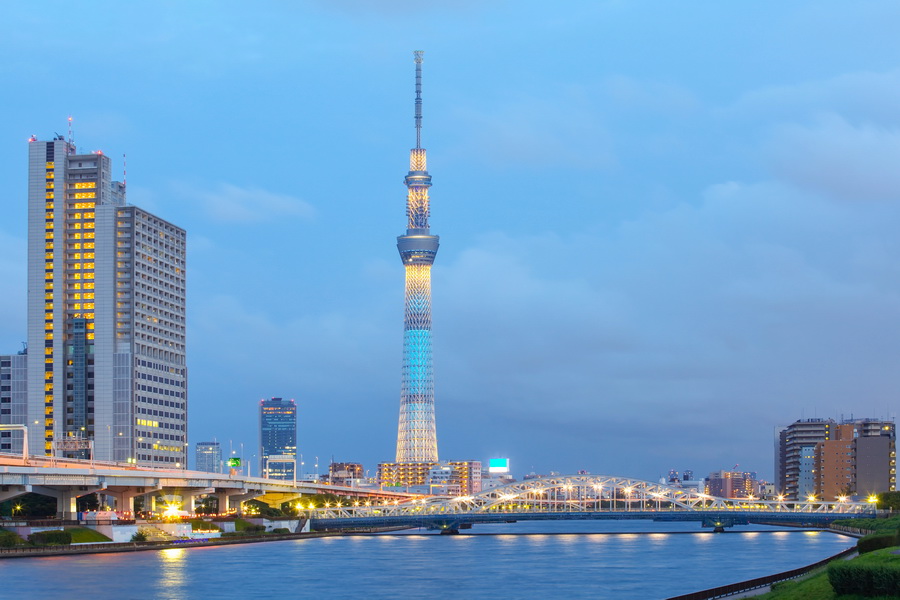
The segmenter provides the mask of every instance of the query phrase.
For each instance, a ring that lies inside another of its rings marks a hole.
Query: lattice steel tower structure
[[[432,346],[431,287],[431,268],[439,246],[439,237],[431,235],[429,227],[429,192],[431,177],[427,171],[426,150],[421,145],[422,102],[421,93],[421,79],[422,51],[415,51],[414,58],[416,69],[416,88],[415,111],[416,145],[410,152],[410,170],[404,181],[408,189],[406,210],[408,220],[406,234],[397,238],[397,245],[405,270],[405,300],[402,381],[396,462],[401,463],[436,462],[438,458],[434,408],[434,388]]]

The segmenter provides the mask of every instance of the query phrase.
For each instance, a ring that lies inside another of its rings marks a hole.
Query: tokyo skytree
[[[416,86],[415,113],[416,147],[410,150],[410,170],[404,181],[408,189],[406,209],[408,220],[406,234],[397,238],[397,245],[405,270],[405,300],[402,381],[396,463],[437,462],[438,456],[434,408],[434,387],[432,345],[431,291],[431,268],[439,246],[439,237],[431,235],[429,227],[429,190],[432,178],[427,172],[426,151],[421,145],[422,101],[421,94],[421,79],[422,51],[415,51],[414,58],[416,69]]]

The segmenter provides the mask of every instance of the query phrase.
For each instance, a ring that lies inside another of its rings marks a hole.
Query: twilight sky
[[[423,140],[433,178],[431,227],[442,239],[433,274],[437,428],[441,459],[511,458],[514,473],[579,470],[652,479],[673,468],[705,473],[735,465],[772,477],[773,427],[804,417],[895,417],[900,386],[900,50],[896,35],[900,4],[892,0],[757,2],[584,1],[551,4],[541,0],[492,1],[120,2],[100,0],[74,10],[67,1],[0,3],[0,168],[5,181],[0,229],[0,352],[15,352],[26,337],[26,139],[64,133],[71,113],[79,151],[104,150],[120,168],[127,152],[129,200],[188,230],[189,440],[243,444],[247,459],[257,452],[257,400],[272,396],[293,397],[299,404],[299,445],[305,462],[361,461],[367,469],[394,457],[399,400],[404,274],[394,240],[405,231],[405,176],[413,144],[413,50],[425,50]]]

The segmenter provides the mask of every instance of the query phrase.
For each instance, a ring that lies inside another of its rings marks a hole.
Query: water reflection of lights
[[[185,572],[186,560],[186,550],[182,548],[161,549],[162,562],[159,582],[162,588],[171,591],[183,588],[186,583]]]

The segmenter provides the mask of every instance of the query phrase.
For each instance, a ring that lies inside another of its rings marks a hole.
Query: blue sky
[[[0,234],[0,351],[16,351],[25,335],[26,144],[31,133],[47,140],[73,117],[77,145],[128,160],[128,200],[188,229],[189,439],[256,446],[257,400],[275,395],[299,402],[299,443],[305,462],[362,461],[368,469],[393,458],[399,403],[404,273],[394,243],[405,227],[405,172],[413,138],[413,50],[424,50],[424,141],[433,178],[431,226],[442,242],[433,272],[437,425],[442,459],[510,457],[515,473],[577,470],[654,479],[671,467],[705,473],[737,464],[771,478],[773,427],[805,416],[895,416],[900,358],[900,47],[895,39],[900,6],[893,1],[754,3],[634,1],[547,2],[195,2],[175,2],[13,3],[0,4],[0,163],[5,181]]]

